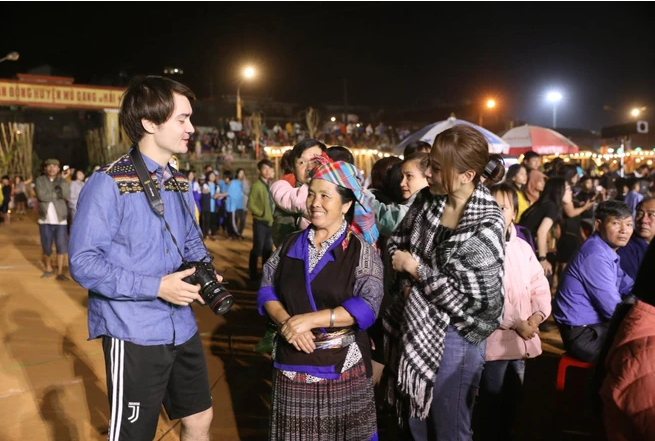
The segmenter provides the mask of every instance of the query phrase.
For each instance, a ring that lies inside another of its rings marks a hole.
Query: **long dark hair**
[[[527,175],[528,171],[527,167],[523,164],[514,164],[508,168],[505,178],[505,182],[510,186],[516,190],[520,190],[524,189],[525,185],[521,188],[516,185],[513,180],[514,178],[519,172],[521,168],[525,169]]]
[[[566,182],[573,186],[572,180],[578,173],[576,165],[570,164],[563,164],[558,171],[558,176],[565,178]]]
[[[566,189],[566,180],[562,177],[554,177],[547,179],[544,188],[544,189],[540,194],[538,200],[528,207],[521,217],[521,221],[529,216],[540,206],[549,201],[555,203],[557,209],[561,214],[562,206],[562,202]]]

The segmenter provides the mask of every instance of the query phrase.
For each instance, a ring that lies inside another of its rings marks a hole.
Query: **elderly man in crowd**
[[[621,257],[620,264],[622,270],[634,280],[636,280],[636,276],[650,242],[655,235],[655,198],[649,197],[645,197],[636,207],[636,222],[635,229],[627,245],[618,249],[617,254]]]

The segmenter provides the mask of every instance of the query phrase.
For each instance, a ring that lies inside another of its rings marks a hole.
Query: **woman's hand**
[[[400,272],[406,272],[416,277],[417,273],[418,263],[410,253],[406,251],[396,250],[392,256],[392,266],[395,271]]]
[[[538,328],[538,326],[545,320],[540,313],[536,313],[529,317],[527,321],[530,325]]]
[[[300,314],[295,316],[290,317],[282,326],[280,330],[280,334],[299,351],[301,350],[307,353],[312,353],[315,348],[315,345],[313,341],[315,337],[311,331],[315,326],[313,318],[310,314]]]
[[[302,351],[309,354],[313,353],[316,348],[314,342],[315,337],[311,331],[304,332],[306,333],[298,335],[292,341],[288,342],[293,345],[298,351]]]
[[[544,273],[546,277],[550,276],[553,272],[552,266],[548,260],[543,260],[545,261],[541,261],[540,264],[544,270]]]
[[[540,333],[538,327],[531,325],[527,320],[523,320],[516,326],[515,330],[520,337],[527,341],[533,338]]]

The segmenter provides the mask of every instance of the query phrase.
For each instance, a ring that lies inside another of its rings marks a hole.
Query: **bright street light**
[[[485,107],[479,109],[479,111],[478,126],[483,127],[484,115],[485,110],[489,110],[494,108],[496,105],[496,101],[493,99],[488,99],[485,104]]]
[[[253,78],[255,74],[255,70],[251,67],[247,67],[243,72],[243,77],[239,83],[237,89],[237,119],[240,123],[242,120],[242,104],[240,94],[240,89],[243,84],[245,80]]]
[[[634,117],[638,117],[642,112],[646,111],[646,107],[644,106],[640,107],[636,107],[631,110],[630,114]]]
[[[335,117],[331,117],[331,121],[334,122],[336,121],[336,118]]]
[[[553,128],[556,128],[556,111],[557,103],[562,100],[562,94],[558,92],[554,91],[553,92],[549,92],[547,95],[547,99],[548,101],[553,103]]]
[[[8,60],[9,61],[17,61],[19,58],[19,53],[15,51],[9,53],[4,57],[0,58],[0,62]]]

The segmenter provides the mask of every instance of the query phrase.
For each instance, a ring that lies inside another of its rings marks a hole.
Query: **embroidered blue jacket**
[[[151,209],[128,154],[94,173],[82,189],[78,202],[76,217],[71,232],[69,253],[71,274],[76,281],[89,291],[88,314],[89,338],[93,339],[105,335],[142,345],[181,344],[193,336],[198,329],[191,306],[173,305],[157,297],[161,278],[176,271],[182,262],[169,233],[165,230],[164,220]],[[165,218],[183,253],[189,261],[201,260],[206,254],[205,248],[169,172],[144,155],[146,167],[158,184],[164,179],[163,190],[159,187],[165,210]],[[188,206],[193,210],[194,203],[186,176],[173,171]]]

